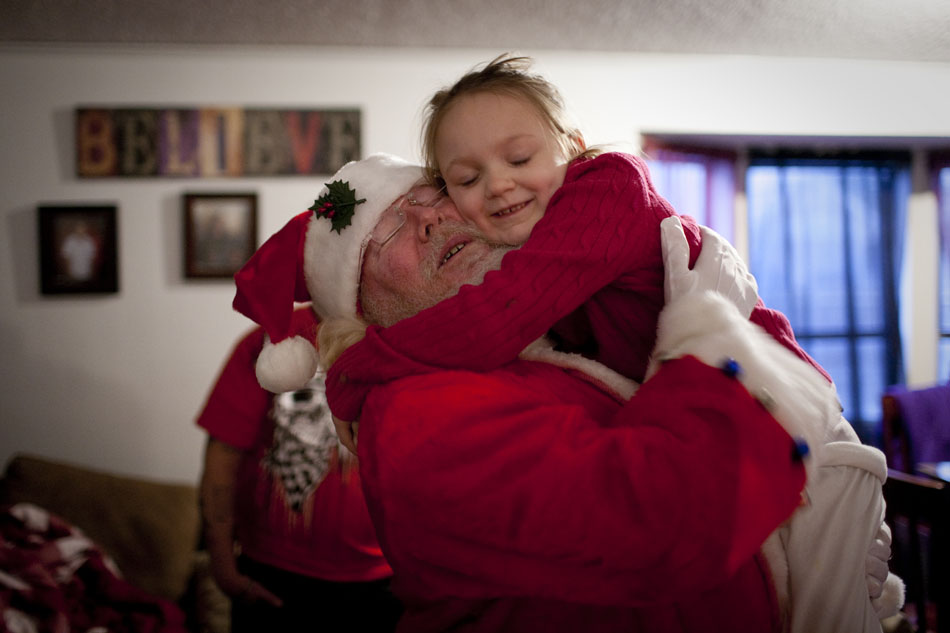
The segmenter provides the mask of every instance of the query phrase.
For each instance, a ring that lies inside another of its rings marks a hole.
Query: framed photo
[[[117,242],[117,207],[113,205],[64,206],[60,205],[39,205],[38,210],[39,225],[40,291],[43,295],[91,293],[116,293],[118,289]]]
[[[257,195],[252,193],[184,194],[185,274],[186,278],[231,278],[255,252],[257,239]]]

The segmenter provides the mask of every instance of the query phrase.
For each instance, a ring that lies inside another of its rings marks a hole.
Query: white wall
[[[289,216],[311,204],[322,179],[161,180],[157,179],[78,180],[74,175],[73,109],[78,105],[331,107],[356,106],[363,110],[363,152],[384,151],[416,157],[421,106],[432,91],[500,51],[378,49],[45,48],[0,48],[0,315],[0,461],[21,450],[143,476],[192,481],[198,476],[203,435],[193,426],[194,417],[231,343],[250,323],[231,311],[232,286],[226,282],[188,283],[181,276],[180,197],[186,191],[253,189],[259,193],[261,239],[279,229]],[[609,54],[524,51],[538,59],[538,68],[561,87],[591,143],[636,143],[641,129],[679,132],[834,135],[917,135],[950,137],[950,65],[823,60]],[[51,298],[38,295],[36,205],[40,202],[85,202],[113,201],[119,204],[120,294],[93,298]],[[914,298],[932,306],[934,297]]]

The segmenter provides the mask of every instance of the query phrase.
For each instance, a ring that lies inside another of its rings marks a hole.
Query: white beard
[[[361,300],[364,314],[368,321],[387,327],[405,318],[413,316],[421,311],[457,294],[461,286],[466,284],[477,285],[483,281],[485,274],[500,267],[503,256],[515,247],[487,242],[474,228],[460,223],[446,222],[430,235],[430,256],[421,262],[420,267],[425,284],[409,283],[401,284],[400,293],[363,293]],[[472,265],[470,274],[465,280],[448,282],[439,276],[439,257],[447,240],[460,234],[465,234],[477,241],[490,245],[490,250]]]

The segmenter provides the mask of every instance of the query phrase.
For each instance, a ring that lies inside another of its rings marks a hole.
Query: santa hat
[[[323,319],[356,315],[363,247],[383,212],[423,177],[422,169],[397,157],[385,154],[376,154],[344,165],[323,188],[311,209],[298,215],[263,244],[235,276],[237,291],[232,307],[263,327],[268,337],[255,365],[258,381],[267,390],[278,393],[300,389],[311,379],[316,371],[318,358],[314,345],[302,336],[290,336],[291,318],[295,302],[312,301],[313,310]]]

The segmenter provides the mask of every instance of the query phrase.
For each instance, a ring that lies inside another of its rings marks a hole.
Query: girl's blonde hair
[[[333,364],[344,351],[364,338],[368,323],[357,317],[335,317],[322,321],[318,330],[318,346],[321,369],[328,371]]]
[[[430,183],[441,186],[441,173],[435,153],[435,147],[437,131],[445,115],[455,101],[463,96],[476,93],[493,93],[525,99],[535,108],[548,128],[565,157],[572,160],[586,153],[582,133],[570,122],[563,99],[555,86],[539,75],[528,72],[533,62],[530,57],[510,55],[506,53],[495,58],[480,69],[476,68],[466,74],[450,87],[441,89],[432,96],[426,107],[422,135],[422,151],[426,175]]]

